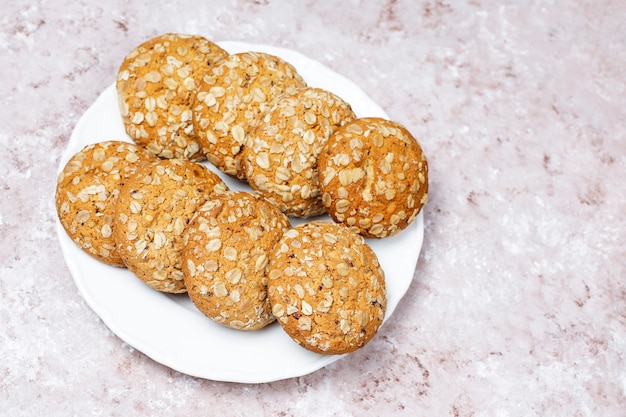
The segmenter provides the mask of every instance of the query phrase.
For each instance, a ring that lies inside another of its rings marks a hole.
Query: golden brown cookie
[[[212,195],[226,191],[227,187],[217,175],[201,164],[182,159],[166,159],[147,164],[137,170],[135,176],[127,181],[122,188],[117,202],[114,220],[114,235],[120,255],[129,269],[149,286],[159,291],[173,293],[182,293],[186,291],[183,278],[181,254],[184,243],[183,234],[190,220],[200,206],[206,202]]]
[[[273,313],[283,328],[298,344],[314,352],[326,354],[341,354],[351,352],[363,346],[376,334],[384,318],[386,306],[386,291],[384,275],[374,251],[365,243],[363,238],[341,225],[330,222],[315,221],[299,225],[285,233],[270,256],[269,267],[268,294]]]
[[[350,105],[333,93],[317,88],[306,87],[282,96],[252,131],[244,148],[244,162],[246,170],[246,175],[251,187],[261,193],[289,216],[300,217],[308,217],[325,213],[318,185],[317,158],[327,140],[336,129],[355,118]]]
[[[118,253],[113,235],[114,226],[113,221],[116,202],[121,188],[125,181],[132,177],[141,164],[157,159],[143,148],[135,144],[118,141],[105,141],[85,146],[68,161],[59,175],[56,190],[55,201],[58,216],[62,225],[72,240],[82,249],[95,258],[110,265],[123,267],[124,263]]]
[[[214,196],[201,207],[194,217],[185,234],[186,244],[182,253],[185,282],[190,298],[199,310],[214,321],[229,327],[241,330],[254,330],[264,327],[275,320],[267,296],[268,255],[276,243],[290,226],[289,220],[277,207],[257,195],[241,191],[230,191]]]
[[[241,165],[242,149],[249,133],[262,115],[268,111],[278,96],[307,85],[293,66],[280,58],[269,54],[257,52],[244,52],[232,55],[214,66],[204,77],[199,87],[193,114],[194,120],[194,129],[198,137],[198,141],[208,160],[224,172],[240,179],[245,179],[245,171]]]
[[[137,143],[144,146],[154,154],[164,158],[181,158],[199,160],[204,158],[196,139],[192,119],[192,108],[196,90],[203,75],[213,64],[228,56],[228,52],[201,36],[178,34],[165,34],[151,39],[140,45],[126,56],[119,69],[116,84],[120,110],[127,133]]]
[[[382,238],[396,234],[413,222],[427,200],[428,184],[428,167],[426,158],[420,146],[413,136],[401,124],[380,118],[361,118],[346,124],[329,139],[320,155],[318,163],[319,181],[323,202],[330,216],[337,222],[345,224],[356,232],[366,237]]]

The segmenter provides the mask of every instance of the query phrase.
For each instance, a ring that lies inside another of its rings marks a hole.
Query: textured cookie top
[[[204,204],[211,195],[226,191],[227,187],[217,175],[201,164],[181,159],[169,159],[149,163],[138,169],[134,177],[128,180],[122,188],[116,205],[115,234],[119,252],[127,267],[143,281],[156,290],[173,293],[181,293],[186,291],[183,278],[181,256],[184,243],[183,234],[190,220],[200,206]]]
[[[112,234],[114,226],[113,221],[116,203],[122,184],[133,177],[139,165],[157,159],[141,147],[134,144],[117,141],[106,141],[86,146],[68,161],[59,175],[56,190],[55,201],[58,216],[63,227],[75,243],[94,258],[113,266],[125,266],[117,251],[115,242]]]
[[[137,143],[147,147],[154,154],[164,158],[181,158],[197,160],[204,158],[195,137],[192,118],[192,108],[196,90],[203,75],[214,63],[228,56],[227,52],[215,44],[200,36],[176,34],[167,34],[150,39],[142,44],[128,54],[123,61],[119,70],[116,84],[120,109],[127,133]]]
[[[258,52],[244,52],[232,55],[222,61],[205,74],[198,90],[193,114],[195,131],[200,145],[208,160],[224,172],[240,179],[245,179],[245,172],[241,164],[241,152],[247,137],[259,118],[270,109],[278,96],[307,85],[292,65],[275,56]]]
[[[267,295],[268,255],[276,243],[290,226],[288,218],[274,205],[254,194],[238,191],[230,191],[213,197],[199,209],[189,226],[185,234],[186,245],[183,251],[183,270],[188,294],[198,309],[214,321],[229,327],[242,330],[253,330],[261,328],[274,321]]]
[[[319,158],[318,166],[320,188],[322,192],[322,200],[330,216],[337,222],[343,223],[364,236],[380,238],[396,234],[413,222],[427,200],[428,182],[428,167],[426,158],[420,146],[413,136],[401,124],[380,118],[363,118],[352,121],[340,128],[328,141]]]
[[[283,328],[297,343],[314,352],[329,354],[339,354],[351,352],[364,345],[374,336],[384,319],[386,304],[386,295],[384,275],[375,254],[360,235],[355,234],[345,227],[331,222],[314,221],[302,224],[286,232],[276,246],[270,258],[270,268],[268,284],[268,293],[273,313]]]
[[[244,148],[244,162],[248,181],[252,188],[260,192],[289,216],[302,217],[314,216],[324,213],[318,184],[317,165],[318,156],[326,142],[336,129],[355,118],[351,106],[339,97],[325,90],[307,87],[282,96],[252,131]]]

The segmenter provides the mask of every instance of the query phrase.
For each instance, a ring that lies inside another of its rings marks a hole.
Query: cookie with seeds
[[[121,189],[116,206],[114,235],[119,253],[129,270],[149,286],[161,292],[182,293],[186,291],[182,269],[181,251],[184,245],[183,234],[190,220],[198,209],[212,196],[226,191],[227,187],[219,177],[202,164],[182,159],[165,159],[149,163],[138,169],[134,177],[128,180]]]
[[[87,253],[100,261],[113,266],[123,267],[124,263],[118,253],[113,235],[114,226],[113,221],[116,203],[121,187],[128,179],[133,177],[137,169],[143,164],[156,159],[142,147],[132,143],[117,141],[104,141],[98,143],[87,145],[71,157],[58,176],[55,197],[56,210],[61,224],[72,240]]]
[[[297,90],[293,93],[283,95],[256,126],[249,136],[244,149],[243,161],[250,186],[278,206],[287,216],[300,217],[308,217],[324,214],[324,209],[318,184],[317,163],[318,156],[329,137],[339,128],[356,117],[350,105],[335,94],[319,88],[306,87]]]
[[[275,247],[269,261],[268,295],[274,316],[291,338],[306,349],[323,354],[340,354],[352,352],[368,343],[377,332],[384,319],[386,307],[386,289],[383,271],[374,252],[366,243],[363,237],[338,224],[328,221],[315,221],[301,224],[286,232]]]
[[[130,52],[124,59],[118,71],[116,83],[120,111],[128,135],[137,143],[144,146],[154,154],[164,158],[182,158],[194,160],[204,159],[193,128],[192,109],[195,94],[203,74],[217,62],[227,57],[227,52],[202,36],[168,33],[148,40]]]
[[[348,123],[341,128],[329,139],[320,155],[318,164],[319,182],[324,206],[334,221],[344,224],[365,237],[382,238],[396,234],[413,222],[427,200],[428,184],[428,166],[426,157],[419,144],[405,127],[395,122],[380,118],[361,118]]]
[[[193,113],[194,128],[200,145],[208,160],[224,172],[241,180],[245,180],[245,171],[241,163],[242,150],[248,135],[262,115],[266,113],[280,95],[293,92],[297,88],[305,87],[306,83],[292,65],[278,57],[265,53],[251,51],[231,55],[217,64],[205,74],[199,86]]]
[[[195,306],[205,315],[216,322],[231,328],[242,330],[254,330],[262,328],[274,321],[267,295],[268,256],[276,243],[290,226],[288,218],[275,206],[256,194],[240,191],[229,191],[213,197],[198,210],[185,233],[186,244],[182,253],[184,278],[188,293]]]

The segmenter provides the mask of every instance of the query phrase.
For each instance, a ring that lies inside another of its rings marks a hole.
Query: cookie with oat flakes
[[[113,266],[123,267],[124,263],[118,253],[113,235],[114,226],[113,221],[116,202],[122,185],[135,174],[136,170],[143,164],[157,159],[143,148],[135,144],[119,141],[105,141],[87,145],[71,157],[58,176],[55,197],[55,205],[60,222],[72,240],[83,250],[98,260]]]
[[[324,206],[331,217],[337,222],[344,224],[365,237],[382,238],[396,234],[413,222],[427,200],[428,184],[428,166],[426,157],[419,144],[405,127],[395,122],[380,118],[361,118],[348,123],[341,128],[329,139],[320,155],[318,164],[319,182]]]
[[[197,142],[192,120],[192,107],[197,88],[204,73],[217,62],[227,57],[228,53],[202,36],[168,33],[148,40],[137,47],[125,57],[118,71],[116,83],[120,111],[128,135],[137,143],[144,146],[154,154],[164,158],[182,158],[194,160],[205,159]]]
[[[197,210],[201,206],[213,195],[226,191],[227,187],[219,177],[202,164],[183,159],[165,159],[149,163],[138,169],[134,177],[128,180],[121,189],[116,206],[114,221],[114,235],[119,253],[129,270],[149,286],[161,292],[182,293],[186,291],[183,278],[181,254],[184,243],[183,234],[190,220]]]
[[[305,82],[292,65],[278,57],[265,53],[251,51],[233,54],[212,67],[210,71],[206,72],[199,86],[193,113],[194,129],[201,147],[208,160],[224,172],[241,180],[245,180],[245,172],[241,163],[242,150],[248,135],[262,115],[268,111],[278,96],[306,86]]]
[[[306,87],[297,90],[293,93],[283,95],[256,126],[249,136],[243,151],[243,160],[249,185],[276,205],[287,215],[295,217],[308,217],[324,214],[324,209],[318,184],[317,159],[328,138],[340,127],[356,117],[350,105],[335,94],[319,88]]]
[[[274,321],[267,295],[268,255],[276,243],[290,226],[288,218],[275,206],[256,194],[240,191],[229,191],[213,197],[199,209],[185,232],[185,246],[182,253],[184,278],[188,293],[195,306],[205,315],[216,322],[231,328],[242,330],[254,330],[262,328]]]
[[[374,252],[366,243],[363,237],[336,223],[320,221],[301,224],[286,232],[275,247],[269,261],[268,295],[274,316],[289,336],[300,345],[313,352],[325,354],[340,354],[352,352],[368,343],[377,332],[384,319],[386,307],[386,289],[383,271]]]

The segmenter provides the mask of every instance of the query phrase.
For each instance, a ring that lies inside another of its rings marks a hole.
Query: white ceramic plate
[[[97,261],[79,249],[71,240],[57,220],[57,230],[65,260],[80,292],[88,304],[112,331],[127,343],[156,361],[185,374],[215,380],[249,383],[267,382],[308,374],[337,360],[342,356],[314,354],[299,346],[288,337],[277,323],[258,331],[246,332],[229,329],[213,322],[197,311],[187,295],[168,295],[150,289],[126,269],[111,267]],[[385,112],[369,98],[355,84],[319,63],[293,51],[275,47],[234,42],[220,42],[220,46],[231,53],[254,50],[269,53],[283,58],[294,66],[310,86],[323,88],[338,95],[349,102],[358,117],[375,116],[388,118]],[[380,240],[367,239],[377,255],[386,274],[387,296],[388,300],[385,321],[391,316],[399,301],[410,286],[423,240],[423,216],[421,213],[414,223],[396,236]],[[59,167],[59,172],[70,157],[88,144],[108,140],[130,140],[126,134],[119,113],[115,88],[112,84],[97,99],[80,119],[73,132]],[[232,189],[245,190],[248,186],[217,172]]]

